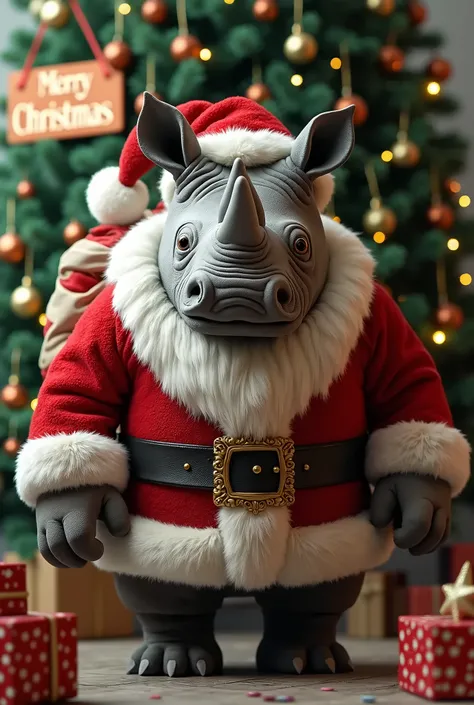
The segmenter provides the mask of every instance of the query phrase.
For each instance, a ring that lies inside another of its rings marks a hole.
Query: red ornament
[[[382,66],[387,72],[394,73],[401,71],[404,66],[405,60],[405,54],[399,47],[392,45],[386,45],[381,48],[379,58]]]
[[[197,37],[190,35],[179,35],[173,39],[170,48],[170,52],[173,59],[178,62],[192,58],[199,58],[202,45]]]
[[[69,246],[82,239],[85,238],[88,233],[87,228],[83,224],[76,220],[72,220],[66,227],[63,232],[64,242]]]
[[[426,7],[420,2],[413,0],[408,6],[408,13],[411,21],[413,25],[418,25],[426,21],[428,13]]]
[[[161,0],[145,0],[142,6],[141,11],[142,18],[147,22],[153,24],[161,24],[166,20],[168,12],[167,5]]]
[[[18,438],[10,437],[5,440],[3,444],[3,449],[4,453],[10,457],[16,457],[21,447],[21,442]]]
[[[28,180],[23,180],[18,183],[16,191],[18,199],[25,200],[34,197],[36,193],[36,189],[34,184]]]
[[[440,326],[444,326],[451,329],[458,330],[462,325],[464,321],[464,315],[462,309],[458,306],[451,303],[440,305],[436,312],[436,319]]]
[[[430,224],[434,227],[444,230],[448,230],[453,226],[455,218],[454,211],[449,205],[442,203],[438,205],[433,205],[428,209],[427,218]]]
[[[256,19],[260,21],[264,21],[269,22],[274,21],[278,17],[279,13],[279,8],[277,2],[274,0],[256,0],[253,6],[253,14]]]
[[[258,103],[261,103],[268,99],[271,96],[269,88],[263,83],[256,83],[249,86],[246,92],[246,97]]]
[[[132,53],[130,47],[124,41],[118,40],[113,40],[104,47],[103,53],[112,67],[118,70],[124,70],[129,66],[132,60]]]
[[[0,397],[1,401],[10,409],[23,409],[28,403],[29,397],[28,392],[24,386],[18,383],[14,384],[9,383],[1,390]]]
[[[26,249],[24,243],[18,234],[14,233],[6,233],[0,237],[0,260],[12,264],[19,264],[24,258]]]
[[[136,114],[138,115],[140,114],[143,107],[144,101],[144,92],[141,92],[136,98],[134,102],[134,109]],[[162,101],[162,97],[159,93],[155,92],[147,91],[151,92],[154,97]]]
[[[452,72],[452,67],[449,61],[442,58],[435,58],[428,64],[427,69],[427,76],[430,78],[439,82],[442,82],[446,80],[451,76]]]
[[[368,117],[369,112],[367,103],[363,98],[353,93],[352,95],[339,98],[334,107],[337,110],[345,108],[351,105],[355,105],[354,120],[354,125],[359,126],[365,123]]]

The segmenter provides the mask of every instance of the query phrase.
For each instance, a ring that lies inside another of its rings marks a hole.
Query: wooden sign
[[[125,91],[124,74],[110,69],[112,75],[105,77],[100,65],[95,61],[86,61],[39,67],[32,69],[25,88],[19,89],[17,84],[22,72],[15,72],[9,76],[7,141],[11,144],[34,142],[45,139],[61,140],[83,138],[121,132],[125,127]]]

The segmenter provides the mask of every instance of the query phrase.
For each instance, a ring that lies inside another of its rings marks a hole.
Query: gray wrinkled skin
[[[190,328],[206,335],[242,337],[277,337],[290,334],[298,328],[319,297],[326,281],[329,259],[324,230],[314,196],[313,180],[330,172],[345,162],[351,152],[354,138],[351,108],[324,114],[313,119],[294,142],[290,156],[266,167],[247,169],[241,159],[236,159],[232,168],[219,165],[202,156],[199,144],[189,125],[177,110],[147,94],[138,125],[138,137],[141,149],[149,159],[172,174],[176,182],[176,193],[169,209],[159,253],[159,266],[162,283],[175,308]]]

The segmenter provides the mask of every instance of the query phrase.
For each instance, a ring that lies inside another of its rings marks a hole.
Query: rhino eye
[[[194,246],[196,239],[196,232],[194,227],[190,224],[186,224],[180,228],[176,236],[176,248],[179,253],[184,254],[188,253]]]
[[[181,235],[177,241],[177,245],[178,249],[182,252],[184,252],[188,250],[190,246],[189,238],[185,235]]]
[[[309,242],[306,237],[300,236],[295,239],[293,243],[293,249],[296,254],[301,255],[306,255],[309,251]]]

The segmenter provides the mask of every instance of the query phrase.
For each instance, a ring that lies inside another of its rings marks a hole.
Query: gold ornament
[[[378,232],[382,232],[387,236],[392,234],[395,230],[397,225],[397,220],[394,212],[390,209],[380,205],[371,204],[371,208],[364,214],[363,221],[364,229],[368,234],[373,235]]]
[[[4,453],[10,457],[16,457],[21,447],[21,442],[18,438],[14,437],[9,437],[4,441],[3,445],[3,449]]]
[[[18,198],[22,200],[26,200],[32,198],[36,195],[36,189],[34,184],[30,181],[26,179],[21,181],[17,184],[16,193]]]
[[[45,0],[41,7],[39,15],[41,22],[46,23],[49,27],[58,28],[62,28],[68,22],[70,14],[69,7],[66,3],[61,0]]]
[[[145,0],[142,6],[141,11],[142,18],[147,22],[151,24],[161,24],[166,20],[168,12],[167,6],[163,0]]]
[[[44,3],[44,0],[32,0],[29,4],[29,11],[34,17],[39,18],[42,7]]]
[[[65,228],[63,232],[63,236],[65,243],[69,246],[82,239],[86,237],[88,230],[83,224],[76,220],[71,220]]]
[[[385,16],[392,14],[395,8],[395,0],[367,0],[366,3],[368,9],[380,15]]]
[[[277,2],[274,0],[255,0],[252,10],[255,18],[260,21],[270,22],[275,20],[279,14],[279,8]]]
[[[258,103],[261,103],[270,98],[271,94],[269,88],[263,83],[253,83],[247,88],[246,93],[246,97]]]
[[[0,260],[12,264],[18,264],[24,259],[25,253],[25,245],[21,238],[18,234],[11,232],[7,232],[0,237]]]
[[[311,34],[304,32],[293,32],[286,40],[284,44],[284,54],[289,61],[296,64],[305,64],[314,60],[317,55],[319,47],[317,41]]]
[[[401,167],[412,167],[419,163],[420,157],[420,151],[417,145],[413,142],[407,139],[398,139],[391,149],[393,156],[392,160],[395,165]]]
[[[198,38],[192,35],[178,35],[173,40],[170,46],[170,53],[173,59],[178,62],[191,58],[199,58],[202,47],[202,45]]]
[[[127,43],[119,39],[114,39],[105,46],[103,52],[110,65],[114,68],[121,71],[125,70],[130,64],[133,58],[131,50]]]
[[[11,381],[0,391],[0,399],[4,405],[11,409],[19,409],[23,408],[28,404],[29,396],[26,388],[18,382]]]
[[[19,317],[25,319],[31,318],[37,315],[40,311],[42,307],[42,298],[38,289],[32,285],[31,281],[28,277],[24,277],[22,281],[22,285],[16,288],[13,292],[10,300],[12,311]]]
[[[460,572],[454,584],[446,584],[441,586],[446,598],[439,612],[443,615],[451,615],[456,623],[464,616],[474,617],[474,589],[472,577],[472,571],[470,562],[466,561],[462,567]]]

